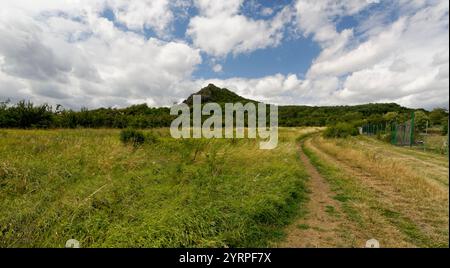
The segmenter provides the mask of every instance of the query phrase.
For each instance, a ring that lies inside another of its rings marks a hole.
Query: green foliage
[[[90,110],[84,108],[79,111],[68,110],[58,105],[57,110],[52,112],[52,108],[46,105],[40,106],[34,106],[30,103],[21,102],[13,107],[0,102],[0,127],[25,128],[33,127],[74,128],[80,127],[91,128],[138,128],[136,129],[170,127],[171,123],[175,117],[170,115],[170,109],[165,107],[157,108],[151,108],[145,104],[135,105],[125,108],[102,108]],[[300,106],[278,106],[279,116],[279,126],[289,127],[296,126],[323,126],[334,125],[340,122],[350,122],[356,125],[362,125],[366,123],[377,124],[396,121],[404,122],[404,115],[409,114],[411,110],[393,103],[369,104],[351,106],[334,106],[322,107]],[[224,88],[219,88],[211,84],[196,93],[202,96],[202,103],[213,102],[221,104],[239,102],[243,104],[257,102],[253,100],[246,99]],[[183,102],[191,105],[193,100],[192,95]]]
[[[321,126],[334,125],[340,122],[344,122],[361,125],[364,123],[370,123],[377,124],[386,122],[386,119],[382,117],[387,113],[392,112],[397,114],[406,114],[410,112],[410,109],[405,108],[393,103],[388,103],[384,104],[368,104],[352,106],[329,106],[321,107],[299,106],[283,106],[279,107],[279,125],[288,127],[299,126]]]
[[[400,120],[400,116],[398,112],[389,112],[384,115],[383,116],[384,121],[389,124],[391,124],[399,121]]]
[[[356,136],[359,134],[358,130],[354,125],[347,123],[339,123],[335,125],[327,127],[327,128],[324,132],[324,137],[329,138],[345,138],[349,136]]]
[[[46,104],[37,106],[30,102],[21,101],[14,106],[8,107],[6,102],[0,103],[0,128],[4,128],[8,127],[13,128],[48,128],[52,126],[53,118],[53,114],[51,106]]]
[[[150,143],[148,144],[153,144],[158,142],[159,141],[159,137],[153,132],[152,131],[150,132],[146,132],[145,135],[145,142]]]
[[[119,131],[112,129],[105,130],[77,129],[73,130],[4,130],[9,134],[0,140],[0,247],[64,247],[65,242],[71,238],[79,240],[83,248],[98,247],[268,247],[270,240],[282,237],[282,231],[304,204],[306,196],[305,183],[308,177],[298,159],[297,150],[291,150],[294,144],[283,144],[269,154],[264,150],[257,150],[258,144],[252,140],[242,139],[234,146],[230,146],[231,140],[172,140],[168,130],[154,130],[151,135],[158,137],[158,146],[143,146],[138,150],[122,145],[118,140]]]
[[[83,108],[79,111],[68,110],[64,109],[60,106],[57,107],[56,111],[52,111],[52,107],[47,105],[35,106],[30,102],[26,102],[22,101],[15,105],[9,106],[5,103],[0,103],[0,128],[75,128],[79,127],[92,128],[155,128],[168,127],[175,117],[171,116],[168,108],[149,108],[146,104],[136,105],[121,109],[105,108],[90,110]]]
[[[415,126],[417,129],[417,130],[422,132],[426,130],[427,124],[427,123],[430,120],[428,116],[425,112],[421,111],[416,111],[415,114]]]
[[[198,92],[193,94],[187,98],[184,102],[185,103],[191,106],[193,105],[193,95],[200,95],[202,99],[202,103],[213,102],[221,104],[226,103],[235,103],[239,102],[245,104],[249,102],[256,103],[256,101],[251,100],[244,98],[229,90],[225,88],[220,88],[210,83],[208,86],[202,89]]]
[[[431,123],[432,126],[442,125],[443,121],[443,120],[447,120],[449,113],[448,115],[448,110],[441,108],[434,108],[429,114],[429,116]]]
[[[345,122],[353,122],[361,120],[364,118],[363,114],[360,112],[354,111],[356,112],[349,112],[345,113],[342,117],[342,121]]]
[[[447,118],[443,118],[441,122],[442,122],[441,124],[442,134],[444,135],[448,135],[448,116]]]
[[[138,146],[143,144],[145,141],[146,140],[145,137],[144,133],[141,131],[136,130],[132,129],[125,129],[127,130],[122,130],[120,134],[120,139],[123,143],[128,144],[133,144],[134,146]]]

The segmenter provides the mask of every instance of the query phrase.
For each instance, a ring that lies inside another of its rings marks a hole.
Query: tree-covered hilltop
[[[244,98],[233,92],[225,88],[220,88],[210,83],[208,86],[202,89],[196,93],[190,95],[183,103],[187,104],[192,107],[193,103],[193,95],[200,95],[201,97],[202,103],[210,103],[212,102],[220,104],[229,103],[235,103],[239,102],[244,104],[249,102],[253,103],[257,103],[256,101]]]
[[[66,109],[60,106],[54,107],[47,105],[35,105],[30,102],[22,101],[15,104],[4,102],[0,104],[0,128],[74,128],[78,127],[95,128],[146,128],[169,127],[175,116],[170,116],[170,109],[162,107],[158,108],[149,107],[145,104],[135,105],[125,108],[102,108],[90,110],[84,109],[77,111]],[[406,108],[394,103],[380,103],[349,106],[324,106],[320,107],[306,106],[279,106],[279,125],[291,127],[296,126],[327,126],[342,122],[348,122],[354,125],[362,125],[368,123],[382,123],[403,122],[408,119],[413,110],[416,114],[416,122],[419,127],[423,127],[428,120],[429,126],[437,126],[445,128],[448,122],[448,111],[444,109],[436,109],[430,112],[422,109],[414,110]],[[244,98],[227,89],[221,89],[211,84],[195,93],[202,96],[202,104],[209,102],[214,102],[222,104],[240,102],[244,104],[249,102],[256,103],[256,101]],[[193,94],[183,102],[192,106]]]

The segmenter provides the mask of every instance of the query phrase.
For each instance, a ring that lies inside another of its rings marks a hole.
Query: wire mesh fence
[[[385,123],[365,124],[360,130],[361,134],[368,135],[368,136],[375,135],[389,135],[391,144],[401,146],[411,146],[415,144],[415,130],[415,117],[413,112],[411,115],[411,119],[405,122],[401,123],[394,122],[389,124]]]
[[[414,145],[415,141],[414,139],[415,137],[414,121],[412,119],[407,122],[400,124],[395,124],[392,126],[391,133],[391,143],[395,145],[404,146],[410,146]]]
[[[364,125],[361,129],[361,134],[369,135],[377,135],[381,133],[385,133],[389,126],[386,124],[378,123],[380,124],[368,124]]]
[[[385,141],[397,146],[414,146],[425,151],[430,151],[445,155],[449,155],[449,145],[448,130],[446,135],[438,134],[440,133],[431,134],[427,131],[421,132],[418,128],[415,121],[415,115],[411,114],[410,120],[400,123],[396,122],[388,123],[372,123],[364,125],[359,128],[360,134],[370,136],[377,136],[377,138]]]

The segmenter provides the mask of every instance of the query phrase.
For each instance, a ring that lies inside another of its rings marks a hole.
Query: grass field
[[[119,141],[119,130],[1,130],[0,135],[0,247],[63,247],[67,239],[74,238],[80,241],[83,247],[265,247],[270,240],[282,237],[282,228],[297,214],[306,196],[305,182],[308,177],[297,157],[296,137],[312,129],[280,129],[280,144],[276,150],[268,151],[260,150],[258,141],[247,139],[225,140],[175,140],[170,137],[168,129],[152,130],[158,140],[138,148],[124,145]]]
[[[393,146],[375,139],[362,136],[343,139],[323,139],[316,128],[280,128],[278,148],[274,150],[259,150],[259,141],[249,139],[175,140],[170,137],[168,129],[147,130],[158,138],[138,147],[122,144],[119,139],[120,130],[0,130],[0,247],[63,247],[67,239],[74,238],[80,241],[82,247],[361,247],[370,238],[377,238],[383,247],[448,247],[449,201],[448,157],[435,153]]]
[[[419,135],[419,139],[423,142],[422,146],[419,146],[420,149],[424,151],[429,151],[441,154],[448,154],[448,145],[447,147],[448,140],[448,136],[443,136],[439,134],[431,134],[427,135],[421,134],[423,135]]]

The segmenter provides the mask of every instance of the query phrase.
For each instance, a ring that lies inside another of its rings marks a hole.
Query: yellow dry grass
[[[346,172],[354,179],[362,198],[360,203],[354,205],[358,207],[364,206],[365,199],[369,208],[360,208],[359,212],[364,211],[374,216],[381,211],[389,221],[395,223],[398,229],[409,235],[410,239],[414,246],[439,246],[448,245],[448,219],[449,215],[448,208],[448,167],[437,165],[441,160],[432,155],[428,161],[422,153],[419,158],[407,150],[403,151],[399,148],[390,146],[381,146],[375,142],[367,141],[367,138],[356,138],[344,140],[327,140],[316,136],[310,145],[318,151],[332,160],[339,165],[346,167]],[[374,195],[377,204],[371,203],[368,196]],[[398,244],[398,246],[409,246],[406,244]]]

